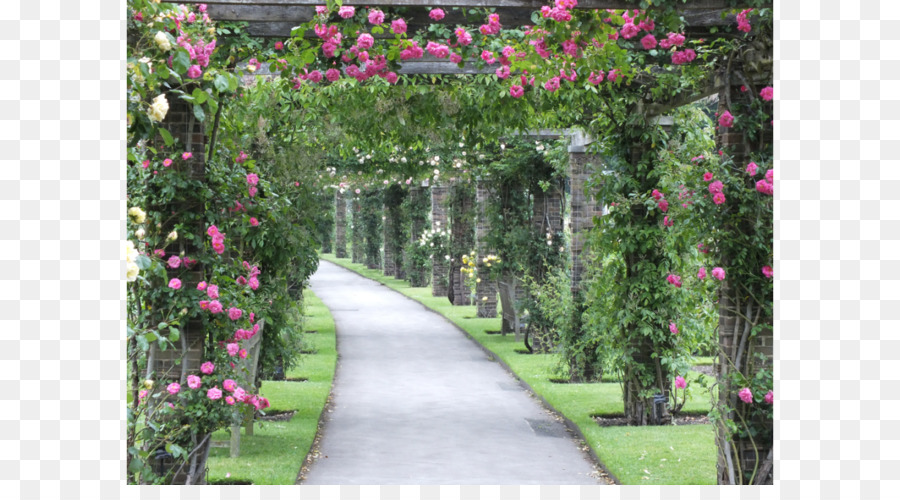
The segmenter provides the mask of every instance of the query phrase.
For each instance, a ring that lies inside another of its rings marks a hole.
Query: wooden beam
[[[399,63],[400,67],[397,71],[398,74],[434,74],[438,75],[453,74],[493,74],[498,66],[486,66],[482,68],[478,68],[474,63],[469,62],[465,62],[462,68],[446,59],[439,59],[427,54],[420,59],[408,60]],[[274,75],[269,69],[268,63],[261,63],[259,68],[253,74],[259,76],[263,76]],[[237,65],[242,69],[246,67],[246,63],[241,63]],[[341,69],[346,66],[342,64]]]
[[[209,5],[208,12],[212,19],[227,21],[248,21],[248,31],[251,36],[288,38],[293,28],[312,19],[314,15],[314,8],[306,6],[262,6],[240,5]],[[709,32],[709,28],[731,25],[736,25],[735,15],[731,14],[723,18],[721,10],[705,10],[687,10],[683,14],[687,26],[686,33],[692,38],[708,36],[722,36],[721,32],[713,35]],[[474,25],[482,22],[481,16],[471,16],[459,11],[449,11],[444,19],[436,23],[427,17],[427,11],[411,12],[404,16],[410,33],[425,30],[432,23],[454,27],[458,25]],[[504,27],[518,27],[532,24],[531,18],[532,10],[519,8],[502,8],[497,10]],[[389,32],[375,38],[390,38],[394,36]],[[306,36],[311,38],[315,36],[311,33]]]
[[[425,0],[344,0],[343,5],[363,6],[398,7],[402,6],[431,8],[438,7],[473,7],[496,8],[505,7],[538,10],[543,6],[550,3],[545,0],[447,0],[441,1]],[[273,6],[310,6],[323,5],[325,0],[182,0],[178,3],[218,5]],[[580,0],[576,9],[630,9],[639,8],[639,0]],[[742,5],[730,5],[730,0],[689,0],[683,6],[683,10],[700,9],[730,9],[740,7]]]

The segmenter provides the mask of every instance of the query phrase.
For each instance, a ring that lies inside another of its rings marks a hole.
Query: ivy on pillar
[[[364,243],[364,232],[362,218],[362,213],[359,194],[351,199],[351,244],[352,248],[351,253],[351,259],[353,263],[359,263],[363,262],[365,256]]]
[[[432,228],[435,230],[445,230],[449,227],[447,207],[447,200],[450,187],[436,183],[431,188],[431,200]],[[432,295],[437,297],[448,296],[449,264],[443,255],[433,255],[432,262]]]
[[[340,188],[335,194],[335,255],[339,258],[347,258],[346,237],[347,200]]]
[[[450,231],[451,235],[450,248],[451,266],[449,276],[450,282],[447,296],[452,305],[471,305],[470,291],[464,281],[464,277],[460,269],[462,265],[462,256],[470,253],[474,247],[474,212],[473,208],[475,195],[474,190],[469,183],[458,183],[451,186],[449,205]]]
[[[490,222],[486,212],[487,205],[490,200],[490,192],[484,180],[478,179],[476,186],[476,243],[477,249],[478,281],[476,285],[476,293],[477,317],[484,318],[493,318],[497,316],[497,284],[490,277],[490,268],[482,264],[492,251],[486,240],[490,230]]]
[[[182,324],[179,348],[174,349],[160,350],[156,342],[152,343],[148,361],[147,377],[159,380],[177,380],[184,384],[187,374],[198,371],[204,351],[205,330],[199,317],[192,317]],[[177,168],[188,169],[193,180],[205,180],[205,159],[206,139],[203,121],[197,120],[189,103],[175,95],[169,94],[168,99],[170,108],[162,125],[183,148],[193,154],[189,160],[176,162]],[[161,209],[162,212],[173,211],[189,213],[188,207],[198,200],[189,198],[192,194],[186,191],[179,201],[180,205]],[[199,249],[187,238],[182,237],[177,240],[178,252],[187,255],[193,254]],[[197,282],[202,281],[202,266],[198,263],[194,265],[186,279]],[[199,218],[194,221],[193,233],[199,235],[204,233],[203,222]],[[160,231],[165,233],[175,228],[169,221]],[[161,388],[166,385],[161,383],[156,386]]]

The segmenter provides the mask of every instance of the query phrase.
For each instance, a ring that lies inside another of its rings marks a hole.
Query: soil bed
[[[681,414],[673,418],[673,425],[696,425],[707,424],[709,423],[709,419],[707,415],[703,415]],[[626,421],[624,416],[593,416],[593,418],[598,425],[602,427],[627,426]]]

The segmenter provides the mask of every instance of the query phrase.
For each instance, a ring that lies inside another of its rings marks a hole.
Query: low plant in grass
[[[214,484],[296,484],[301,467],[310,450],[318,428],[318,423],[330,392],[336,363],[335,332],[333,320],[327,308],[310,290],[305,290],[303,302],[304,322],[302,326],[307,332],[304,336],[305,346],[316,353],[302,356],[295,367],[286,371],[286,381],[263,381],[261,391],[269,397],[270,407],[265,414],[270,415],[286,412],[295,412],[288,421],[256,421],[253,435],[241,435],[240,457],[230,459],[228,448],[212,448],[209,459],[209,483]],[[229,441],[229,431],[224,430],[213,434],[213,440]],[[305,381],[291,381],[291,379],[305,379]]]

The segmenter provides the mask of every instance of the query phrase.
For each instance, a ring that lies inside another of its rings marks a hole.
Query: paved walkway
[[[598,484],[591,475],[593,468],[562,424],[555,421],[498,363],[490,361],[482,350],[444,318],[387,287],[323,260],[311,280],[313,290],[331,310],[337,327],[338,366],[333,393],[334,408],[324,428],[320,449],[322,455],[311,467],[304,484]]]

